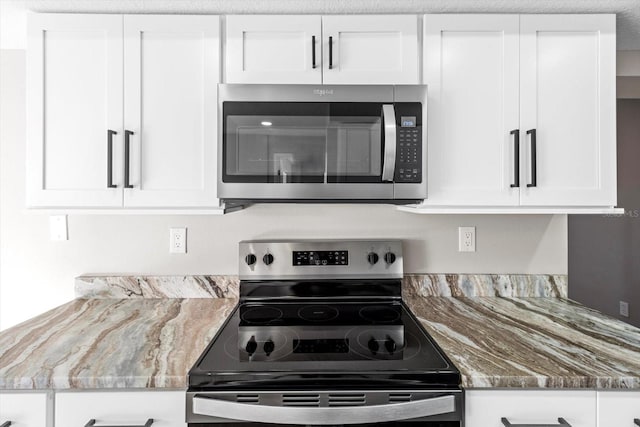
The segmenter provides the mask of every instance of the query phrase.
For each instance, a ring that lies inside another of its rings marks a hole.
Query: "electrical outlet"
[[[170,244],[169,253],[181,253],[183,254],[187,252],[187,228],[170,228]]]
[[[625,317],[629,317],[629,305],[627,302],[621,301],[619,303],[619,311],[620,315]]]
[[[459,227],[459,252],[476,252],[476,232],[475,227]]]

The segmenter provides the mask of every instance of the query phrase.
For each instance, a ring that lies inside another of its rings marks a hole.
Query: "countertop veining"
[[[131,298],[126,299],[78,299],[0,333],[0,389],[169,388],[186,388],[186,374],[236,304],[236,298]],[[463,386],[469,388],[499,387],[546,388],[640,389],[640,330],[568,300],[560,298],[444,297],[407,295],[404,299],[435,340],[461,371]]]
[[[553,388],[640,389],[640,329],[607,316],[567,299],[553,298],[502,298],[496,297],[460,298],[425,297],[407,299],[407,303],[431,335],[462,373],[462,385],[467,388],[506,387],[531,388]]]
[[[0,389],[75,389],[98,388],[186,388],[186,374],[236,304],[238,300],[213,298],[163,299],[77,299],[0,333]]]

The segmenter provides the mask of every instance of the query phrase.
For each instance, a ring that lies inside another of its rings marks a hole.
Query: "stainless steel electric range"
[[[308,425],[381,424],[459,427],[463,425],[463,393],[460,387],[460,374],[404,304],[401,297],[403,262],[401,241],[296,241],[292,242],[241,242],[239,247],[240,302],[188,374],[187,419],[189,427],[200,427],[225,424],[236,426],[257,423],[276,425]]]

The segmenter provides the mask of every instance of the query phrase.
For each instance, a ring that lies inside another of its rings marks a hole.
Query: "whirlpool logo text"
[[[313,94],[321,96],[332,95],[334,94],[334,90],[332,89],[314,89],[313,92]]]

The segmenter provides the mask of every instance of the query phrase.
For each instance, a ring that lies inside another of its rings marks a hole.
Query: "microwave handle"
[[[396,155],[396,121],[395,112],[393,104],[384,104],[382,107],[384,131],[384,152],[382,172],[382,181],[393,181],[395,171]]]

